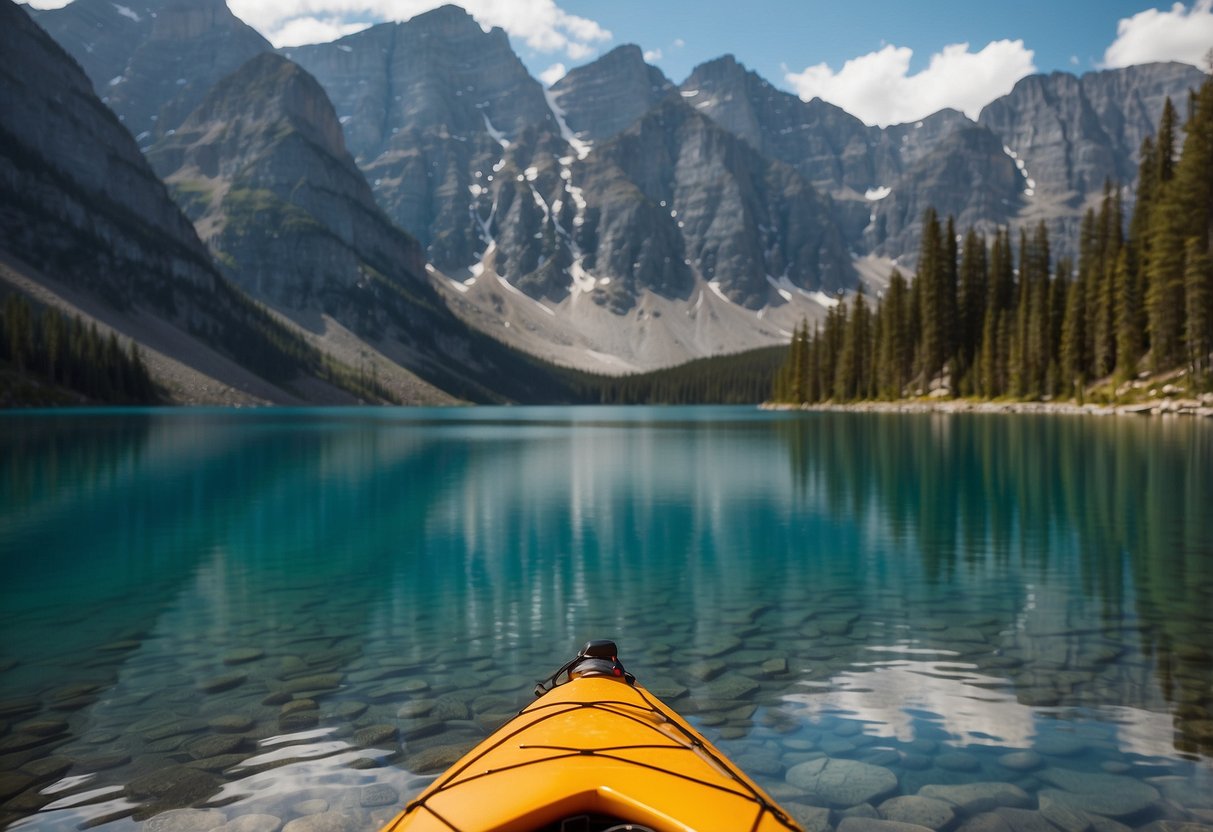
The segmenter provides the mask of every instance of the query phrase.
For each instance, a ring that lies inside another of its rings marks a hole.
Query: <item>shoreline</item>
[[[759,409],[777,411],[895,413],[978,414],[1037,414],[1091,416],[1185,416],[1213,418],[1213,396],[1207,394],[1201,399],[1161,399],[1155,402],[1142,402],[1120,405],[1089,404],[1079,405],[1072,402],[970,401],[961,399],[872,401],[843,404],[826,403],[798,405],[766,402]]]

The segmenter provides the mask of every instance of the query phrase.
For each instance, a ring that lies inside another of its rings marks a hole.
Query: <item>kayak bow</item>
[[[572,660],[535,689],[538,699],[452,766],[384,828],[383,832],[618,832],[704,832],[746,830],[757,832],[799,832],[800,827],[761,789],[686,722],[636,682],[619,662],[614,642],[593,640]]]

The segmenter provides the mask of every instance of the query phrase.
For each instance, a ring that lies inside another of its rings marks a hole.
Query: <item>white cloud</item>
[[[1169,11],[1148,9],[1118,22],[1117,37],[1105,52],[1103,67],[1114,68],[1157,61],[1181,61],[1205,68],[1205,56],[1213,46],[1213,0],[1197,0],[1189,9],[1182,3],[1174,3]]]
[[[678,38],[673,41],[673,47],[680,49],[686,46],[686,42],[682,38]]]
[[[562,63],[555,63],[550,66],[538,76],[545,86],[550,87],[562,78],[567,74],[566,66]]]
[[[968,43],[948,45],[932,56],[928,66],[916,74],[909,74],[912,49],[888,45],[878,51],[848,60],[837,73],[824,63],[809,67],[799,73],[788,72],[784,77],[802,99],[821,98],[843,108],[868,124],[884,126],[918,120],[944,108],[956,108],[974,119],[986,104],[1010,91],[1017,80],[1035,72],[1034,52],[1025,48],[1022,40],[998,40],[990,43],[978,53],[970,52]]]
[[[346,23],[337,18],[319,18],[307,16],[288,19],[276,31],[272,41],[276,46],[285,47],[330,42],[369,27],[370,23]]]
[[[54,9],[61,8],[69,4],[73,0],[26,0],[26,4],[36,9]]]
[[[662,50],[659,47],[658,49],[646,50],[643,55],[644,60],[649,63],[653,63],[661,60],[663,56]]]
[[[406,20],[445,4],[449,0],[229,0],[229,6],[236,15],[258,30],[276,45],[285,45],[285,39],[300,31],[322,31],[321,24],[331,27],[352,26],[357,23]],[[556,0],[461,0],[460,4],[485,28],[500,26],[515,40],[540,53],[563,53],[573,60],[585,58],[594,52],[598,45],[611,39],[613,35],[594,20],[568,13],[558,6]],[[301,20],[314,22],[294,23]]]

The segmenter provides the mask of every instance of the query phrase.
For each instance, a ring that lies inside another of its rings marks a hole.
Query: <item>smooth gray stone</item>
[[[358,826],[354,819],[344,812],[325,812],[308,815],[291,821],[285,825],[282,832],[355,832]]]
[[[265,655],[265,651],[258,648],[242,648],[228,651],[222,658],[223,664],[232,665],[242,664],[260,659]]]
[[[884,768],[854,761],[821,758],[798,764],[788,771],[786,777],[787,782],[809,795],[814,801],[838,808],[844,808],[871,801],[887,795],[897,788],[897,778],[892,772]]]
[[[126,791],[129,796],[138,799],[151,798],[163,803],[173,803],[181,805],[190,805],[207,798],[219,790],[222,781],[210,774],[193,768],[180,765],[172,765],[154,771],[130,781],[126,786]]]
[[[1038,799],[1039,811],[1051,823],[1063,832],[1088,832],[1091,828],[1091,821],[1087,815],[1073,810],[1058,802],[1050,794],[1039,794]]]
[[[952,823],[955,817],[955,812],[951,804],[940,800],[914,795],[905,795],[892,798],[879,805],[878,809],[881,815],[888,820],[927,827],[934,830],[942,829]]]
[[[807,832],[829,832],[830,826],[830,810],[822,807],[817,807],[789,801],[784,801],[781,805],[796,822]]]
[[[233,735],[214,735],[201,737],[186,744],[184,749],[195,759],[200,759],[233,753],[244,741],[243,736]]]
[[[1048,794],[1060,804],[1074,811],[1086,812],[1118,819],[1132,816],[1144,810],[1160,798],[1160,792],[1151,785],[1134,778],[1097,772],[1087,772],[1055,767],[1051,767],[1035,773],[1037,778],[1058,789],[1054,790],[1043,790],[1041,794]]]
[[[267,814],[254,813],[240,816],[217,828],[214,832],[278,832],[282,827],[283,823],[281,819],[273,815]]]
[[[998,757],[999,764],[1006,768],[1020,772],[1033,770],[1042,766],[1044,761],[1041,755],[1034,751],[1027,750],[1004,754]]]
[[[1015,808],[1030,808],[1033,804],[1031,797],[1021,788],[1009,783],[986,782],[954,785],[926,785],[918,791],[919,796],[942,800],[956,806],[961,813],[970,815],[991,811],[1000,807]]]
[[[889,820],[851,816],[843,819],[837,827],[837,832],[931,832],[929,828],[919,825]]]
[[[393,788],[385,784],[375,784],[361,789],[359,793],[359,804],[365,808],[393,805],[399,802],[399,793]]]
[[[232,673],[200,681],[197,686],[199,691],[209,694],[225,692],[244,684],[248,677],[246,673]]]
[[[396,726],[388,724],[371,725],[357,730],[354,735],[354,743],[363,748],[395,743],[400,734],[399,730]]]
[[[1030,810],[1003,807],[971,818],[959,827],[958,832],[1058,832],[1040,813]]]
[[[144,826],[145,832],[209,832],[227,823],[227,816],[222,811],[191,809],[186,808],[167,811],[154,816],[148,820]]]

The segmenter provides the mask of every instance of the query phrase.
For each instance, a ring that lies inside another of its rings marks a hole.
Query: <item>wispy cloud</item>
[[[332,39],[333,34],[388,20],[405,20],[443,5],[447,0],[229,0],[229,6],[236,15],[265,35],[277,47]],[[574,61],[591,56],[599,46],[611,40],[612,34],[594,20],[569,13],[560,7],[555,0],[461,0],[460,4],[485,28],[500,26],[516,41],[539,53],[565,55]]]
[[[545,86],[550,87],[566,75],[567,71],[565,64],[558,62],[550,66],[539,75],[539,79]]]
[[[653,63],[661,60],[663,56],[663,51],[659,48],[657,49],[647,50],[643,53],[643,57],[646,62]]]
[[[1118,22],[1117,37],[1105,52],[1103,66],[1113,68],[1157,61],[1180,61],[1206,68],[1206,55],[1213,47],[1213,0],[1197,0],[1190,9],[1183,3],[1174,3],[1169,11],[1148,9]]]
[[[948,45],[932,56],[927,67],[914,75],[910,73],[911,49],[890,44],[877,51],[849,60],[836,72],[824,63],[809,67],[801,72],[787,72],[785,79],[802,99],[821,98],[843,108],[869,124],[884,126],[918,120],[943,108],[959,109],[974,119],[986,104],[1010,91],[1016,81],[1035,72],[1034,52],[1026,48],[1022,40],[998,40],[990,43],[978,52],[971,52],[967,43]]]

